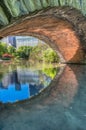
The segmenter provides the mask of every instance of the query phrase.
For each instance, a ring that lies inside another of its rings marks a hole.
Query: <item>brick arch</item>
[[[10,25],[0,30],[0,37],[4,37],[10,35],[30,35],[35,36],[45,41],[47,38],[47,43],[49,43],[53,49],[60,52],[61,55],[66,63],[83,63],[85,56],[85,38],[84,40],[85,35],[84,30],[86,26],[85,25],[85,19],[83,15],[78,11],[76,9],[72,9],[67,7],[63,8],[62,7],[60,8],[54,8],[43,11],[40,12],[34,15],[24,17],[14,22]],[[84,29],[82,25],[81,27],[81,22],[83,23],[84,27]],[[83,37],[81,37],[82,35],[83,33]],[[83,45],[82,43],[83,40]]]

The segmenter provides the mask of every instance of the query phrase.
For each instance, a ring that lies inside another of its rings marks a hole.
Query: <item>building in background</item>
[[[10,45],[15,47],[16,49],[16,37],[14,36],[10,36],[8,37],[9,45]]]
[[[6,37],[0,40],[2,41],[2,42],[7,44],[7,46],[14,46],[16,49],[16,37],[14,36],[8,36],[10,37]]]
[[[19,48],[21,46],[35,46],[39,44],[40,43],[44,43],[44,42],[36,38],[29,36],[8,36],[10,37],[6,37],[1,40],[2,41],[8,45],[6,46],[11,46],[9,45],[16,47],[14,48]]]
[[[16,45],[18,49],[20,46],[34,46],[38,45],[39,41],[39,39],[29,36],[16,36]]]

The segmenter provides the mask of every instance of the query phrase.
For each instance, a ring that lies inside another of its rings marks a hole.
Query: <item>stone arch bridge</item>
[[[34,36],[44,41],[50,45],[54,50],[58,52],[61,58],[61,61],[67,63],[84,63],[86,58],[86,20],[85,16],[86,10],[86,0],[0,0],[0,38],[2,38],[11,35],[25,35]]]

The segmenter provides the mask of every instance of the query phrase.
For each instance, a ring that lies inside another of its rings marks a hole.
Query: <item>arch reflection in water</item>
[[[36,95],[42,91],[42,90],[48,86],[53,79],[57,72],[58,68],[56,68],[40,69],[40,70],[35,68],[35,70],[30,68],[25,68],[25,65],[23,69],[21,66],[16,66],[16,69],[12,71],[13,66],[9,66],[8,69],[9,70],[8,73],[2,74],[3,75],[0,81],[0,102],[5,103],[12,103],[23,100],[31,98],[31,97]],[[10,68],[12,69],[9,69]]]

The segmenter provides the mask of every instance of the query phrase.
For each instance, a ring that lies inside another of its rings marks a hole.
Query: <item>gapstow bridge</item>
[[[0,39],[1,39],[7,36],[32,36],[44,41],[46,43],[50,45],[59,55],[62,63],[70,63],[72,64],[62,65],[61,68],[47,88],[37,96],[25,101],[17,102],[13,104],[0,104],[0,130],[58,130],[86,130],[86,65],[79,65],[86,63],[86,5],[86,0],[0,0]],[[23,76],[20,72],[17,76],[17,71],[9,74],[13,80],[13,75],[18,84],[18,76],[21,78]],[[16,92],[20,92],[20,90],[19,83],[15,90],[19,90]],[[0,64],[3,68],[7,68],[7,64]],[[0,71],[0,78],[5,74],[1,75],[3,71]],[[3,96],[7,101],[7,96]],[[8,71],[10,67],[11,68],[8,63]],[[14,64],[13,65],[13,70],[15,69]],[[23,74],[25,78],[24,72],[22,70]],[[3,81],[5,84],[6,82],[4,79]],[[30,72],[27,69],[26,72]],[[7,76],[7,70],[6,72],[6,78]],[[7,84],[8,82],[11,80],[7,80]],[[29,78],[30,76],[26,76]],[[11,92],[11,96],[13,96],[12,94]],[[29,73],[32,74],[32,72]],[[42,69],[42,64],[41,67]],[[50,70],[49,66],[48,67]],[[35,66],[36,69],[36,65]]]
[[[69,63],[84,63],[86,58],[86,20],[85,16],[86,10],[86,0],[0,0],[0,38],[2,38],[11,35],[24,35],[33,36],[38,38],[44,41],[50,45],[55,51],[57,51],[60,57],[62,62]]]

